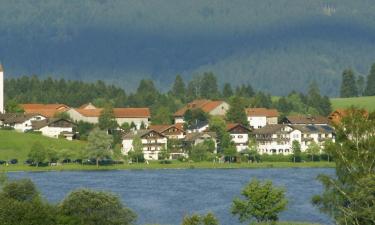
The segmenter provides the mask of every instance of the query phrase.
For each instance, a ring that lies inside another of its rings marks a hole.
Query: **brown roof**
[[[269,124],[261,128],[253,130],[253,133],[256,134],[273,134],[277,132],[280,132],[282,128],[286,126],[285,124]]]
[[[7,114],[3,114],[2,119],[3,120],[5,124],[9,124],[22,123],[30,119],[35,116],[38,116],[38,114],[34,114],[32,113],[28,114],[20,113],[5,113]]]
[[[275,109],[259,108],[247,108],[246,111],[247,116],[258,116],[273,117],[277,117],[279,116],[279,112]]]
[[[133,131],[124,135],[123,138],[124,139],[134,139],[136,137],[142,138],[143,137],[151,132],[155,132],[156,133],[162,137],[166,137],[166,136],[159,132],[155,130],[151,129],[145,129],[143,130],[139,130]]]
[[[285,118],[284,118],[283,122],[293,124],[328,124],[328,118],[321,116],[311,116],[301,115],[297,115],[295,116],[288,116]]]
[[[189,103],[185,106],[177,111],[174,115],[175,116],[183,116],[188,109],[197,109],[199,108],[203,110],[204,112],[209,113],[223,103],[225,102],[223,101],[213,101],[205,99],[202,99],[198,100],[194,100],[194,101]]]
[[[24,109],[25,113],[34,113],[42,115],[46,117],[52,117],[56,115],[56,113],[63,112],[69,110],[69,107],[63,104],[21,104],[21,107]]]
[[[49,125],[62,120],[73,125],[74,125],[74,123],[68,120],[60,118],[49,118],[51,119],[47,119],[38,121],[32,121],[32,125],[33,129],[38,130],[44,127],[49,126]]]
[[[174,127],[182,131],[182,132],[184,131],[182,126],[181,125],[183,124],[174,124],[172,125],[150,125],[149,128],[150,129],[154,130],[158,132],[162,133],[172,127]]]
[[[328,118],[331,122],[332,123],[336,125],[340,124],[342,119],[347,116],[351,114],[354,109],[337,109],[331,113]],[[367,110],[363,110],[362,112],[363,116],[367,118],[368,116],[369,115]]]
[[[250,132],[251,130],[248,128],[239,123],[230,123],[226,125],[227,131],[230,131],[237,127],[240,127]]]
[[[149,118],[150,116],[150,112],[149,108],[114,108],[113,110],[115,118]],[[83,109],[77,108],[75,110],[84,116],[89,117],[99,117],[103,109],[99,108],[95,109]]]

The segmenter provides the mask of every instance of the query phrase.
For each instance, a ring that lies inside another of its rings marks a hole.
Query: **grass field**
[[[31,145],[36,142],[40,142],[42,144],[46,147],[52,147],[57,150],[68,149],[73,150],[77,150],[85,146],[84,142],[76,141],[69,141],[61,139],[57,139],[45,137],[39,134],[29,134],[21,133],[14,131],[8,131],[0,130],[0,160],[18,159],[21,163],[28,158],[27,156],[30,150]]]
[[[347,108],[351,106],[356,106],[362,108],[364,108],[371,112],[371,111],[375,111],[375,96],[367,96],[365,97],[345,98],[331,98],[332,107],[333,109],[342,108]]]

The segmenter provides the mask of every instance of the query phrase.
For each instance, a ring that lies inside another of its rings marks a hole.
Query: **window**
[[[243,135],[238,135],[238,138],[243,138]]]
[[[279,153],[283,153],[283,149],[279,149]]]
[[[285,149],[285,153],[289,153],[289,149]]]

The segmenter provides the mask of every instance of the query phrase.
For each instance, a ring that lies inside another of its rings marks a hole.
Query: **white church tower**
[[[0,113],[4,113],[4,74],[2,65],[0,63]]]

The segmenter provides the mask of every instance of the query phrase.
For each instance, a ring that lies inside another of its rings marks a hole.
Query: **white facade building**
[[[75,124],[65,119],[46,119],[44,120],[38,121],[34,121],[32,122],[32,126],[34,131],[40,131],[43,135],[48,137],[57,138],[61,135],[65,137],[66,139],[71,140],[72,140],[74,135],[73,130]]]
[[[249,135],[251,131],[251,130],[244,126],[240,124],[228,124],[227,127],[227,131],[229,132],[232,139],[231,140],[235,143],[237,152],[240,152],[245,150],[248,148],[249,140]]]
[[[263,127],[267,125],[277,124],[278,122],[278,118],[279,114],[277,110],[276,109],[256,108],[247,108],[246,111],[247,116],[250,127],[254,129],[258,129]]]
[[[25,132],[33,129],[32,124],[35,121],[40,121],[46,119],[44,116],[36,114],[32,114],[14,113],[3,114],[3,125],[7,127],[11,127],[15,129],[16,131]]]
[[[275,125],[268,125],[264,127],[253,131],[258,145],[258,150],[260,154],[280,154],[287,155],[292,154],[292,145],[293,141],[297,141],[300,143],[302,152],[305,152],[311,143],[315,142],[321,147],[326,140],[330,140],[334,141],[335,137],[333,128],[327,125],[293,125],[279,124]]]
[[[135,138],[139,138],[141,139],[144,157],[147,160],[157,160],[159,159],[159,155],[161,151],[163,148],[167,148],[167,143],[168,141],[166,136],[154,130],[138,130],[125,135],[123,138],[122,145],[122,154],[127,155],[129,154],[129,152],[134,150],[133,142]]]

